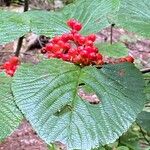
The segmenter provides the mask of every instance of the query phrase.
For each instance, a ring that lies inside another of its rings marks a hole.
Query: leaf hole
[[[91,104],[96,105],[100,103],[101,101],[98,97],[94,92],[87,92],[83,87],[79,87],[78,90],[78,95],[84,100],[90,103]]]

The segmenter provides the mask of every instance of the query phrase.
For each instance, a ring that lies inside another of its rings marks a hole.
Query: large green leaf
[[[141,35],[145,36],[150,37],[150,1],[148,0],[121,0],[121,3],[120,8],[118,14],[118,23],[117,21],[116,25],[119,25],[124,28],[130,31],[135,32]]]
[[[10,88],[12,80],[10,77],[6,77],[3,73],[0,73],[0,141],[2,140],[12,133],[17,126],[18,126],[22,119],[23,118],[22,115],[16,106],[15,101],[14,103],[14,98],[12,94],[11,87]]]
[[[31,31],[38,34],[46,35],[52,37],[52,36],[61,34],[69,31],[69,29],[66,24],[66,21],[71,18],[75,18],[83,23],[84,27],[82,31],[80,31],[84,34],[92,33],[97,32],[102,29],[108,26],[109,26],[108,17],[107,19],[107,14],[110,13],[116,9],[118,9],[119,4],[119,0],[92,0],[94,1],[88,0],[76,0],[76,2],[75,3],[65,7],[61,12],[36,11],[30,11],[23,13],[18,13],[6,11],[0,11],[0,15],[2,19],[0,23],[0,38],[1,36],[0,43],[2,44],[13,40],[20,37],[21,36],[30,31]]]
[[[8,42],[12,41],[22,36],[28,32],[29,32],[29,28],[26,23],[26,19],[23,17],[21,13],[12,12],[8,11],[4,11],[0,10],[0,44],[4,44]]]
[[[60,141],[68,145],[69,149],[85,149],[87,150],[93,148],[98,145],[103,145],[115,141],[122,133],[126,131],[135,119],[137,115],[143,108],[145,98],[143,94],[143,89],[144,83],[140,72],[131,64],[127,63],[114,65],[106,65],[101,69],[97,69],[94,67],[89,67],[81,68],[73,64],[54,59],[50,59],[33,66],[25,65],[21,66],[14,78],[13,85],[13,93],[16,99],[16,102],[29,121],[42,139],[48,143],[56,141]],[[91,104],[85,100],[82,99],[78,94],[78,88],[81,83],[86,85],[93,89],[93,90],[100,99],[100,103],[96,105]]]
[[[109,21],[108,23],[108,19],[107,15],[116,10],[117,10],[119,3],[118,5],[118,0],[82,0],[78,0],[71,8],[70,6],[65,8],[63,12],[65,14],[66,18],[67,19],[71,18],[75,18],[81,22],[82,24],[83,22],[83,30],[81,31],[83,34],[96,33],[106,27],[110,25]]]
[[[53,36],[57,34],[61,34],[62,32],[66,32],[68,31],[68,27],[66,25],[66,21],[70,18],[75,18],[81,22],[84,26],[83,30],[81,32],[84,34],[95,33],[110,25],[111,23],[115,23],[116,25],[124,28],[130,31],[135,32],[141,35],[145,36],[150,37],[149,30],[150,32],[150,5],[149,0],[115,0],[75,0],[77,1],[73,4],[67,6],[60,12],[53,12],[55,13],[49,12],[38,11],[34,12],[32,11],[27,13],[31,21],[31,30],[36,33],[45,34],[49,36]]]
[[[128,54],[128,50],[126,46],[122,43],[116,43],[112,44],[106,43],[97,43],[96,45],[99,49],[100,53],[101,53],[105,56],[114,57],[115,58],[119,58],[125,56],[129,55]]]
[[[61,12],[57,12],[37,11],[30,11],[24,14],[26,15],[30,18],[30,22],[31,30],[32,31],[39,34],[44,34],[50,36],[61,34],[64,32],[68,32],[70,30],[69,29],[66,24],[66,21],[71,18],[74,18],[80,21],[84,26],[82,31],[81,32],[86,35],[87,34],[97,32],[102,29],[110,25],[107,18],[107,14],[114,10],[118,7],[118,1],[110,0],[79,0],[75,2],[75,3],[65,7]]]
[[[65,22],[70,18],[75,18],[81,22],[84,26],[81,32],[85,35],[92,33],[96,33],[101,30],[109,26],[114,22],[117,26],[122,27],[131,31],[136,32],[142,35],[150,37],[149,30],[150,32],[150,5],[149,0],[110,0],[76,0],[74,3],[67,6],[59,12],[37,11],[31,11],[23,13],[18,13],[0,10],[0,19],[1,17],[0,26],[0,45],[14,40],[25,34],[30,31],[39,34],[43,34],[51,37],[70,31]]]

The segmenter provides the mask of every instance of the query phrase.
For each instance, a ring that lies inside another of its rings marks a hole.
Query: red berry
[[[90,46],[86,46],[85,49],[85,51],[86,49],[88,53],[94,52],[94,48]]]
[[[87,40],[85,44],[88,46],[93,46],[93,41],[89,40]]]
[[[62,48],[63,48],[65,44],[65,42],[61,40],[60,40],[56,43]]]
[[[18,65],[19,61],[19,58],[15,56],[14,56],[10,58],[9,62],[14,65]]]
[[[54,52],[59,51],[60,50],[60,46],[58,44],[54,44],[52,50]]]
[[[81,45],[83,45],[85,42],[86,38],[82,36],[81,35],[78,39],[78,43]]]
[[[93,47],[93,51],[96,53],[98,53],[98,48],[97,47]]]
[[[94,59],[95,61],[96,55],[93,51],[92,53],[91,53],[88,55],[89,59],[93,61]]]
[[[80,53],[82,57],[88,57],[88,52],[86,50],[82,50]]]
[[[102,60],[103,56],[102,58],[102,55],[99,53],[96,54],[96,59],[98,60]]]
[[[68,35],[68,40],[73,40],[73,35],[74,34],[70,33]]]
[[[94,34],[90,34],[92,35],[87,36],[87,39],[93,41],[93,43],[96,39],[96,35]]]
[[[48,44],[47,44],[45,49],[48,51],[51,51],[53,48],[54,44],[50,43]]]
[[[69,55],[71,56],[75,56],[77,54],[77,50],[73,48],[70,48],[68,52]]]
[[[69,61],[70,60],[70,56],[67,54],[62,54],[62,59],[65,61]]]
[[[7,70],[8,69],[10,69],[12,65],[11,64],[9,61],[7,63],[6,61],[3,65],[3,68]]]
[[[75,33],[74,36],[74,40],[77,41],[78,41],[81,36],[79,33]]]
[[[72,47],[71,46],[69,43],[65,43],[63,49],[68,50]]]
[[[58,58],[62,58],[62,56],[63,54],[59,51],[55,53],[55,57]]]
[[[82,28],[82,24],[77,22],[77,23],[74,24],[73,29],[77,31],[80,31]]]
[[[60,39],[61,41],[61,37],[57,36],[53,38],[52,41],[52,42],[56,44]]]
[[[76,23],[77,21],[74,19],[70,19],[67,21],[67,25],[73,29],[73,27]]]
[[[134,61],[133,57],[129,56],[128,56],[125,58],[127,62],[129,62],[133,63]]]
[[[63,40],[65,42],[69,41],[68,40],[68,33],[67,35],[66,33],[62,35],[61,40]]]

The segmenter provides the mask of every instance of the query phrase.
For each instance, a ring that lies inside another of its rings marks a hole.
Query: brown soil
[[[27,121],[23,121],[23,122],[17,130],[16,128],[16,131],[10,136],[0,144],[0,150],[47,150],[47,146],[37,135],[33,130],[31,126]]]

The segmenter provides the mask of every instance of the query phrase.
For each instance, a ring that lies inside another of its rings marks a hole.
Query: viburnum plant
[[[69,19],[66,24],[72,29],[67,33],[54,37],[41,49],[41,53],[50,59],[43,61],[36,65],[26,64],[21,65],[18,57],[12,57],[0,67],[5,73],[13,78],[12,84],[8,86],[7,83],[7,79],[12,80],[1,72],[0,77],[7,87],[1,86],[0,93],[4,90],[9,93],[9,97],[5,97],[6,100],[15,99],[13,103],[13,109],[9,106],[11,110],[10,117],[5,114],[0,115],[0,119],[8,120],[8,124],[4,125],[5,131],[0,130],[3,139],[19,123],[22,118],[21,112],[25,115],[26,119],[30,121],[31,124],[41,138],[49,144],[59,140],[66,145],[70,149],[84,149],[88,150],[97,146],[103,145],[114,142],[122,133],[126,131],[135,120],[139,112],[143,109],[145,98],[143,93],[144,83],[140,71],[132,64],[134,60],[131,56],[128,56],[116,59],[110,64],[104,59],[100,51],[95,45],[96,35],[94,34],[90,34],[85,36],[80,33],[80,30],[84,27],[81,23],[74,19]],[[80,89],[84,92],[89,92],[93,95],[96,95],[99,101],[98,103],[92,103],[80,94]],[[12,122],[16,122],[15,126]],[[7,103],[4,101],[3,105]]]
[[[88,150],[114,142],[119,138],[118,146],[122,143],[132,149],[140,149],[135,143],[137,137],[124,134],[135,121],[139,124],[148,132],[149,126],[148,120],[149,113],[142,110],[145,104],[144,84],[143,76],[139,70],[135,67],[133,58],[128,55],[128,51],[126,47],[123,43],[97,43],[97,36],[94,34],[109,26],[111,27],[111,37],[113,37],[113,31],[114,25],[147,37],[149,37],[150,22],[148,22],[149,18],[149,0],[87,0],[77,0],[58,12],[38,11],[30,11],[22,13],[18,13],[0,10],[1,21],[0,22],[0,44],[4,44],[20,37],[21,41],[24,35],[29,32],[47,36],[51,38],[46,45],[42,47],[41,52],[44,59],[37,64],[22,63],[18,57],[14,56],[0,66],[0,142],[4,139],[16,129],[24,117],[28,120],[41,139],[42,139],[48,144],[59,141],[65,144],[69,150],[76,149]],[[145,90],[148,94],[149,89],[147,87]],[[92,99],[87,98],[89,94]]]

